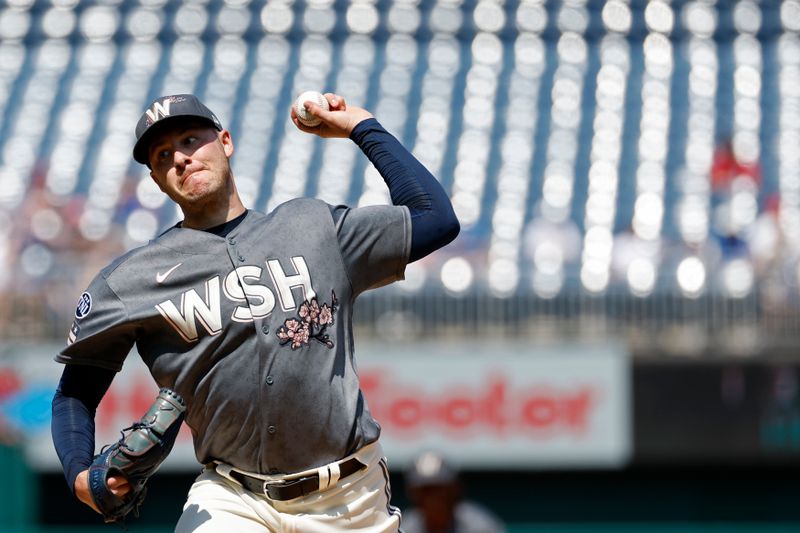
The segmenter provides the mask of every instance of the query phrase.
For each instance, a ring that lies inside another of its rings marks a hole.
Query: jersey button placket
[[[235,237],[228,237],[227,242],[229,247],[229,251],[231,258],[235,258],[238,262],[243,263],[246,259],[235,247],[238,241]]]

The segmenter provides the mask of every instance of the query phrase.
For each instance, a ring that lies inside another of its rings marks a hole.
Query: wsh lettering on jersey
[[[287,274],[277,259],[266,260],[266,269],[259,266],[241,266],[230,272],[221,280],[219,275],[204,281],[203,297],[194,288],[181,293],[179,306],[171,300],[167,300],[155,306],[158,311],[177,332],[188,342],[194,342],[199,338],[197,322],[211,335],[218,335],[222,330],[221,294],[234,303],[241,303],[232,311],[231,320],[238,322],[250,322],[257,318],[264,318],[271,314],[278,302],[284,312],[297,308],[298,304],[293,293],[293,289],[299,289],[302,294],[301,303],[316,296],[311,284],[311,278],[307,264],[301,255],[290,258],[296,274]],[[265,269],[272,284],[273,289],[261,283]]]

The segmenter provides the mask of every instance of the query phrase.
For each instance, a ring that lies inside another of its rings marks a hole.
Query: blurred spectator
[[[418,456],[406,474],[406,489],[410,500],[415,507],[403,513],[402,530],[406,533],[500,533],[506,531],[504,524],[486,508],[474,502],[462,500],[462,488],[457,471],[440,454],[429,451]]]
[[[750,179],[757,184],[760,180],[760,170],[758,165],[750,165],[741,163],[737,158],[730,140],[726,140],[716,147],[711,169],[711,181],[713,189],[716,191],[725,190],[736,177],[745,177]]]
[[[777,241],[778,229],[776,215],[777,199],[769,199],[764,210],[759,209],[759,198],[761,194],[761,169],[758,161],[743,162],[729,140],[717,146],[710,171],[710,178],[712,189],[712,204],[710,238],[719,251],[719,263],[707,265],[718,274],[717,284],[728,296],[743,297],[751,293],[758,283],[758,278],[763,279],[771,268],[777,252]]]

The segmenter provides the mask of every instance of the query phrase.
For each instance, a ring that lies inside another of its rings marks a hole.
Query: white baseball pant
[[[337,464],[353,456],[368,466],[321,491],[287,501],[273,500],[245,489],[237,482],[224,476],[226,465],[206,467],[191,487],[182,514],[175,529],[175,533],[252,533],[330,533],[342,531],[356,531],[364,533],[393,533],[399,530],[401,512],[390,504],[391,492],[386,461],[378,442],[366,446],[351,456],[330,465],[284,477],[289,479],[316,473],[326,480],[332,472],[338,471]],[[270,480],[282,479],[276,476],[258,476]]]

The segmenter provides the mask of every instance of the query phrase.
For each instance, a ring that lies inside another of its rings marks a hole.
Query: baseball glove
[[[117,522],[123,520],[132,510],[136,516],[146,494],[145,484],[149,478],[159,467],[171,450],[183,419],[186,406],[184,401],[176,392],[162,387],[156,400],[140,421],[122,430],[122,438],[116,443],[105,447],[94,459],[88,473],[89,486],[94,502],[103,515],[105,522]],[[107,480],[110,475],[123,475],[130,485],[130,491],[122,497],[114,495],[107,486]]]

